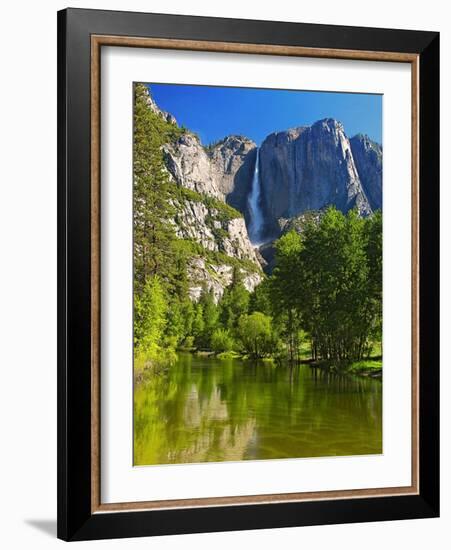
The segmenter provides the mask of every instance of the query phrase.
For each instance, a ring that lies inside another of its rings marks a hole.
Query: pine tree
[[[250,294],[244,286],[242,273],[239,268],[235,267],[233,273],[232,283],[225,290],[220,305],[220,319],[223,326],[233,333],[237,326],[238,320],[240,316],[248,312],[250,299]]]
[[[177,136],[180,129],[166,121],[149,107],[149,90],[144,84],[135,84],[134,122],[134,192],[133,196],[134,216],[134,258],[135,282],[139,289],[147,277],[157,274],[165,281],[174,281],[171,272],[174,267],[174,249],[175,233],[168,220],[174,212],[170,202],[170,189],[171,183],[164,162],[161,146]]]

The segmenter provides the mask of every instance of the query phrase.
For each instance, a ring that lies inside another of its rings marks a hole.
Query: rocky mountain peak
[[[312,210],[320,210],[330,204],[345,212],[356,206],[362,216],[371,214],[372,209],[361,183],[358,171],[354,161],[350,142],[341,123],[331,117],[315,122],[311,127],[301,127],[271,134],[262,144],[260,152],[260,174],[262,190],[262,206],[266,223],[266,236],[277,235],[279,229],[278,222],[279,218],[291,218]]]
[[[308,127],[300,126],[281,131],[274,132],[268,135],[262,143],[262,147],[283,147],[296,140]]]
[[[310,127],[310,131],[312,138],[321,141],[325,143],[328,140],[332,140],[333,144],[340,149],[344,158],[346,154],[346,151],[350,149],[350,145],[348,137],[346,136],[343,124],[337,120],[332,118],[326,118],[316,122]]]
[[[146,102],[149,108],[155,113],[163,118],[163,119],[172,124],[177,125],[177,121],[175,117],[171,114],[165,111],[161,110],[154,100],[152,96],[147,87],[146,88]]]
[[[226,137],[221,141],[216,144],[210,149],[210,153],[212,157],[222,151],[226,151],[230,150],[236,153],[244,153],[257,146],[254,141],[244,136],[240,135],[231,135]]]
[[[339,121],[333,118],[325,118],[317,121],[310,127],[313,129],[319,129],[331,132],[340,131],[344,132],[344,128],[343,124]]]

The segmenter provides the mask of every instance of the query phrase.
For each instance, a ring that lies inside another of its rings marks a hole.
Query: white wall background
[[[38,550],[64,544],[56,537],[56,11],[68,5],[61,1],[33,2],[26,0],[3,5],[0,43],[2,80],[0,90],[0,239],[2,266],[0,273],[0,359],[1,370],[0,401],[1,452],[0,457],[0,539],[2,547],[10,549],[33,547]],[[451,44],[450,19],[446,3],[440,0],[412,0],[408,3],[381,0],[371,3],[355,0],[310,2],[235,0],[219,3],[203,0],[107,1],[71,0],[71,7],[82,7],[305,22],[434,30],[442,32],[441,92],[442,182],[442,292],[442,519],[240,532],[83,543],[83,547],[143,548],[151,543],[154,549],[201,549],[257,546],[261,548],[298,548],[301,544],[305,547],[367,550],[401,546],[414,550],[430,547],[441,549],[451,534],[451,442],[450,355],[448,343],[450,330],[451,230],[450,150]]]

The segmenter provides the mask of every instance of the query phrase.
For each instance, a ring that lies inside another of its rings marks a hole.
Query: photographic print
[[[382,95],[375,94],[223,87],[139,82],[134,84],[133,124],[134,350],[134,466],[382,454]]]
[[[439,32],[95,10],[68,9],[58,12],[58,537],[64,540],[87,540],[438,517],[439,513],[439,50]]]

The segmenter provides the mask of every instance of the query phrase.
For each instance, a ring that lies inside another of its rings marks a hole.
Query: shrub
[[[233,339],[230,334],[228,330],[222,329],[216,329],[213,333],[211,339],[211,346],[212,350],[216,353],[220,353],[232,350],[234,345]]]

